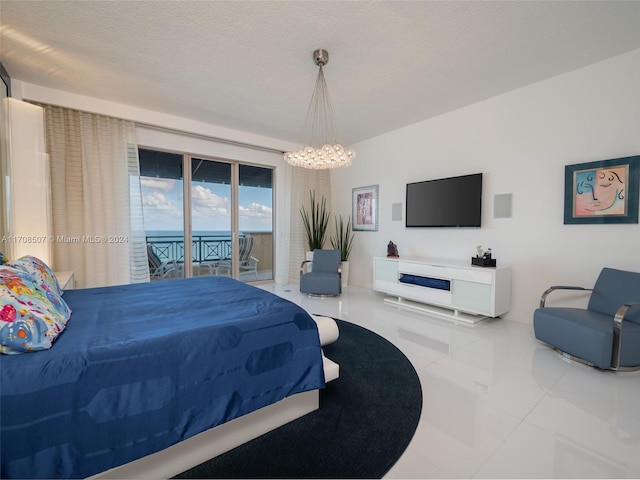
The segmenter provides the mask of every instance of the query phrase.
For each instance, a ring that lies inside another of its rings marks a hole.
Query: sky
[[[140,176],[141,184],[145,231],[183,231],[183,197],[182,180]],[[231,231],[231,185],[201,182],[192,182],[192,223],[194,231]],[[272,188],[239,186],[239,231],[272,231]]]

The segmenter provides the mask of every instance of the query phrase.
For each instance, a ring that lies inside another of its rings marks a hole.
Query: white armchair
[[[180,264],[174,259],[163,261],[160,258],[153,249],[152,245],[148,244],[147,249],[149,268],[150,280],[158,280],[170,278],[178,278],[182,277],[182,269]]]
[[[254,236],[247,235],[239,238],[239,267],[240,271],[251,271],[258,280],[257,267],[260,260],[251,255],[254,244]],[[218,268],[231,271],[232,267],[232,263],[231,259],[222,259],[219,263]]]

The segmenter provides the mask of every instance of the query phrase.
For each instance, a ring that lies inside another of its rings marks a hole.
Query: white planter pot
[[[341,284],[342,288],[346,288],[348,286],[349,266],[349,261],[342,261],[341,264]]]
[[[305,256],[305,260],[313,262],[313,251],[306,251]],[[312,270],[312,264],[310,263],[305,265],[306,270],[304,271],[308,272],[311,272]]]

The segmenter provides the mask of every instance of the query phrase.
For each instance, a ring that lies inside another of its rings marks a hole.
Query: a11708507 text
[[[129,239],[128,235],[91,235],[73,236],[59,235],[55,236],[51,235],[10,235],[0,237],[0,244],[5,244],[9,243],[16,244],[31,244],[54,243],[85,244],[128,243]]]

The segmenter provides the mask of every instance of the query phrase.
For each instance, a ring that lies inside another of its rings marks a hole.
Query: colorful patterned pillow
[[[71,315],[71,311],[68,306],[60,296],[40,287],[34,275],[5,265],[0,267],[0,353],[14,354],[51,348],[54,341],[64,329]]]
[[[28,255],[20,258],[14,261],[8,262],[7,265],[14,268],[20,269],[28,273],[33,274],[40,287],[46,290],[61,296],[63,292],[53,272],[47,264],[41,260],[33,256]]]

